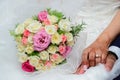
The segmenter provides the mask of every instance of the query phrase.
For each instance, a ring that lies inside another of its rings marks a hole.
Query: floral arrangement
[[[74,26],[71,24],[70,19],[67,19],[62,13],[55,10],[48,9],[43,11],[42,11],[37,15],[39,16],[33,16],[32,18],[26,19],[23,23],[19,24],[17,24],[14,30],[10,31],[11,35],[15,37],[14,38],[17,44],[17,48],[19,52],[18,54],[19,60],[20,61],[22,65],[22,69],[27,72],[42,71],[50,69],[55,66],[62,64],[66,62],[66,58],[67,56],[70,52],[74,43],[74,39],[77,35],[83,28],[84,23]]]

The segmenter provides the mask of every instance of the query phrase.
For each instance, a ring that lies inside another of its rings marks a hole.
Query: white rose
[[[75,43],[73,39],[72,41],[68,41],[67,44],[67,45],[72,47],[74,44]]]
[[[42,60],[49,60],[49,53],[46,51],[42,51],[42,53],[41,51],[39,55]]]
[[[44,27],[46,28],[45,29],[47,33],[51,35],[54,34],[55,34],[56,30],[57,32],[56,26],[52,25],[48,25]]]
[[[32,45],[27,45],[27,48],[26,46],[25,52],[27,52],[27,54],[31,54],[34,50]]]
[[[22,23],[26,26],[29,26],[34,20],[31,18],[27,18],[29,19],[27,19]]]
[[[54,44],[59,44],[62,40],[61,35],[60,35],[57,33],[56,33],[52,35],[51,42]]]
[[[18,53],[19,61],[22,63],[26,62],[28,60],[28,56],[24,53]]]
[[[35,64],[35,68],[38,70],[42,70],[44,66],[44,64],[42,63],[40,63],[36,65]]]
[[[56,23],[58,20],[58,18],[56,16],[52,15],[50,16],[49,14],[48,18],[52,24]]]
[[[71,29],[70,25],[71,25],[69,20],[65,19],[63,19],[59,22],[58,26],[59,26],[61,30],[68,31],[72,30]]]
[[[57,59],[54,61],[53,62],[54,64],[58,64],[62,62],[64,59],[60,54]]]
[[[37,56],[31,56],[30,58],[29,56],[29,61],[32,66],[37,66],[39,63],[40,58]]]
[[[25,29],[25,28],[24,24],[20,24],[16,27],[15,32],[16,35],[23,34],[23,33]]]
[[[57,53],[55,52],[58,51],[58,47],[56,46],[51,45],[53,46],[49,46],[47,50],[49,53],[53,54]]]
[[[29,35],[28,37],[28,41],[29,43],[33,43],[33,35]]]
[[[17,47],[18,51],[20,52],[24,52],[25,48],[25,46],[19,43],[18,42]]]
[[[65,33],[66,38],[67,36],[67,41],[72,41],[73,39],[73,35],[70,33]]]
[[[61,57],[59,58],[54,62],[57,64],[61,63],[61,61],[62,63],[64,59],[65,58]]]
[[[16,42],[21,43],[22,37],[20,36],[16,36],[15,39]]]
[[[39,31],[42,25],[40,25],[42,24],[37,21],[34,21],[34,22],[30,24],[30,25],[26,27],[26,29],[33,33],[35,33]]]

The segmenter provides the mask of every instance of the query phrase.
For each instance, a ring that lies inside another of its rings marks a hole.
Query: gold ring
[[[97,54],[96,53],[95,57],[98,58],[101,56]]]

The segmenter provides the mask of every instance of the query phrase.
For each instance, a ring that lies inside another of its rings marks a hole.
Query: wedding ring
[[[98,58],[101,56],[97,54],[96,53],[95,57]]]

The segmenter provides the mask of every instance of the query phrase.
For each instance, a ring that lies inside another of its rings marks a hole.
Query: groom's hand
[[[111,71],[117,59],[115,55],[109,52],[107,56],[104,64],[107,71]],[[82,63],[78,68],[76,72],[76,74],[82,74],[86,71],[88,67],[91,67],[87,65],[85,65]]]
[[[107,70],[107,71],[111,71],[117,59],[116,59],[115,55],[109,52],[108,57],[107,55],[105,66]]]
[[[85,72],[86,68],[88,68],[94,66],[95,66],[99,63],[105,63],[105,62],[107,55],[108,51],[108,47],[107,44],[106,44],[103,42],[96,41],[87,48],[83,51],[82,58],[82,62],[80,66],[78,68],[76,72],[77,74],[81,74]]]

